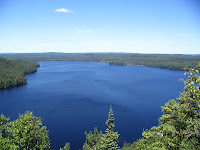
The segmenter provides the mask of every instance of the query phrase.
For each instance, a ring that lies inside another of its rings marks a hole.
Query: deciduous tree
[[[23,115],[20,115],[18,119],[12,122],[8,122],[8,119],[3,116],[1,116],[0,123],[0,146],[5,150],[12,150],[10,149],[17,150],[23,150],[27,149],[32,150],[46,150],[50,149],[50,141],[48,135],[48,131],[47,131],[45,126],[42,126],[42,121],[37,117],[33,116],[32,112],[27,112]]]

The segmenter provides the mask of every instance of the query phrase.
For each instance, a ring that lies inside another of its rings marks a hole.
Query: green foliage
[[[31,73],[37,71],[37,66],[38,68],[39,64],[28,61],[22,60],[10,60],[3,58],[0,57],[0,89],[12,87],[19,85],[25,84],[27,82],[27,78],[25,77],[24,76],[29,73]]]
[[[12,150],[10,149],[19,150],[23,150],[27,149],[32,150],[46,150],[50,149],[50,143],[48,135],[48,131],[47,131],[45,126],[42,126],[42,121],[37,117],[33,116],[32,112],[27,112],[23,115],[20,115],[18,119],[12,122],[7,122],[9,121],[5,116],[1,115],[0,122],[0,147],[5,150]]]
[[[99,144],[100,140],[103,135],[102,131],[100,131],[100,134],[97,129],[96,127],[94,130],[94,134],[92,134],[92,131],[89,131],[89,133],[85,132],[86,137],[86,141],[83,146],[83,150],[90,150],[99,149],[100,144],[99,146]]]
[[[153,127],[149,130],[143,131],[143,137],[136,142],[135,142],[130,146],[125,146],[122,150],[134,149],[138,150],[147,149],[161,149],[165,150],[190,149],[197,150],[195,149],[200,149],[200,81],[199,70],[191,68],[188,73],[187,71],[185,74],[188,75],[188,79],[184,81],[185,86],[184,91],[176,100],[172,100],[167,103],[162,108],[163,115],[159,118],[159,126]],[[199,64],[199,68],[200,70],[200,62]]]
[[[91,130],[87,135],[87,132],[85,132],[86,136],[86,141],[83,146],[83,150],[109,150],[115,150],[119,149],[118,144],[118,140],[119,134],[116,132],[114,132],[114,126],[115,128],[114,121],[114,120],[112,108],[111,106],[109,112],[108,117],[108,121],[107,119],[106,124],[108,127],[105,132],[107,133],[103,134],[101,130],[99,134],[97,128],[94,129],[94,134],[92,134]]]
[[[70,150],[70,143],[67,142],[67,144],[66,142],[64,148],[60,148],[60,150]]]
[[[108,120],[106,121],[106,125],[109,127],[106,129],[106,133],[108,134],[112,134],[115,126],[114,123],[114,119],[113,115],[114,117],[113,111],[111,105],[110,108],[108,116]]]
[[[0,132],[4,127],[8,122],[10,120],[7,118],[2,114],[0,117]]]
[[[106,124],[108,127],[105,132],[107,133],[103,135],[105,136],[103,136],[101,137],[100,142],[100,149],[102,149],[107,150],[105,149],[113,150],[117,150],[119,148],[118,145],[118,139],[119,135],[118,133],[113,131],[115,126],[114,123],[114,117],[112,116],[114,116],[111,105],[110,108],[108,116],[108,121],[107,119]]]

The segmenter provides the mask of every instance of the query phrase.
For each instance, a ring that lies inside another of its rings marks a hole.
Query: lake
[[[105,121],[107,120],[110,105],[112,105],[115,119],[115,131],[118,131],[120,135],[119,139],[121,147],[125,141],[131,143],[142,136],[142,131],[158,124],[158,118],[162,115],[161,108],[163,105],[171,99],[177,98],[183,90],[183,83],[179,79],[184,77],[184,71],[175,71],[143,66],[120,66],[110,65],[106,63],[86,62],[72,62],[56,61],[54,62],[41,62],[37,72],[28,75],[28,82],[26,85],[15,88],[3,90],[0,91],[0,99],[1,103],[0,108],[0,113],[2,113],[12,120],[18,119],[19,113],[23,114],[28,110],[33,112],[35,116],[41,117],[43,124],[47,127],[51,141],[52,149],[58,150],[60,147],[64,147],[65,142],[70,142],[72,150],[77,150],[82,147],[85,141],[85,131],[93,131],[95,127],[104,132],[106,128]]]

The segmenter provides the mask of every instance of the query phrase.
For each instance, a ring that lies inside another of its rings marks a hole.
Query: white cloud
[[[182,33],[184,34],[176,34],[176,36],[191,36],[193,34],[186,34]]]
[[[87,33],[91,32],[91,29],[78,29],[77,32],[80,33]]]
[[[70,13],[75,13],[75,12],[65,8],[58,8],[60,9],[55,9],[55,12]]]

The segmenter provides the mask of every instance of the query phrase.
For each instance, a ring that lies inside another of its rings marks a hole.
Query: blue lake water
[[[141,66],[120,66],[110,65],[106,63],[84,62],[68,62],[61,61],[57,62],[41,62],[37,72],[28,75],[28,82],[26,85],[15,88],[3,90],[0,91],[0,113],[2,113],[12,120],[17,119],[19,113],[24,113],[28,110],[33,112],[35,116],[41,117],[43,124],[47,127],[51,141],[52,149],[58,150],[61,146],[62,148],[66,142],[70,142],[72,150],[77,150],[82,147],[85,141],[85,136],[84,132],[92,130],[96,127],[104,132],[106,128],[105,122],[107,118],[110,104],[112,104],[115,120],[115,131],[118,131],[120,135],[119,140],[121,145],[125,142],[132,142],[142,136],[143,129],[146,129],[158,124],[157,119],[162,115],[161,108],[163,105],[171,99],[176,99],[183,90],[183,83],[178,79],[184,78],[183,71],[177,71]]]

